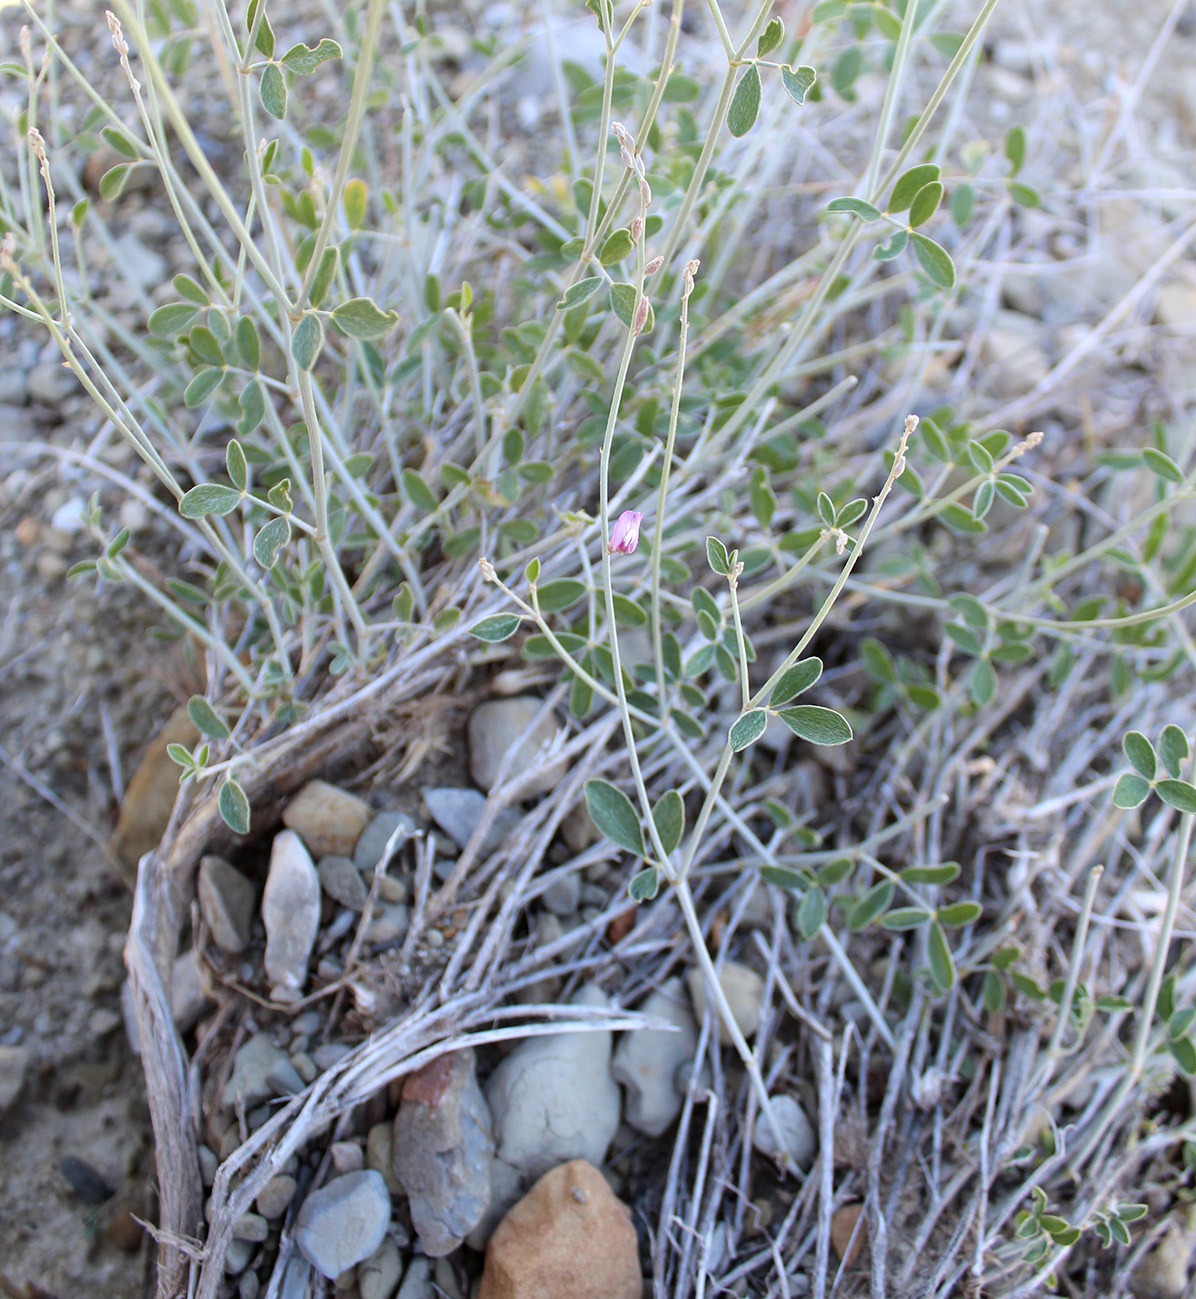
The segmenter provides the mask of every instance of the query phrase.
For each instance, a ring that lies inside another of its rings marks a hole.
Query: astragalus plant
[[[370,713],[403,684],[524,679],[551,685],[586,740],[584,797],[597,828],[625,856],[627,888],[703,969],[739,1063],[698,1100],[721,1137],[720,1178],[707,1179],[710,1147],[677,1142],[654,1259],[659,1293],[680,1292],[699,1274],[729,1285],[780,1273],[831,1292],[831,1219],[844,1200],[864,1204],[872,1294],[1031,1293],[1053,1269],[1107,1266],[1093,1242],[1126,1248],[1144,1162],[1196,1150],[1176,1124],[1126,1142],[1169,1058],[1191,1070],[1191,971],[1161,941],[1151,960],[1129,959],[1113,939],[1130,880],[1175,854],[1161,922],[1175,932],[1196,798],[1188,763],[1192,533],[1173,522],[1193,483],[1160,429],[1086,469],[1086,526],[1049,482],[1052,448],[1037,431],[989,428],[980,405],[943,405],[935,390],[995,238],[1041,199],[1024,179],[1026,132],[984,144],[965,133],[967,91],[995,3],[823,3],[806,12],[739,7],[593,3],[566,21],[547,10],[500,34],[446,5],[114,0],[86,52],[60,43],[52,12],[28,5],[19,56],[2,73],[28,88],[1,194],[3,305],[49,335],[99,410],[101,431],[76,456],[100,481],[89,518],[97,547],[74,580],[135,584],[203,664],[206,688],[189,709],[202,742],[173,750],[183,780],[217,794],[227,825],[248,835],[253,809],[242,773],[324,716]],[[821,1161],[767,1240],[699,1259],[686,1232],[743,1220],[722,1198],[744,1170],[744,1115],[771,1124],[770,1087],[787,1070],[817,1080]],[[747,1042],[722,998],[715,969],[733,948],[766,955],[777,1002],[793,1011],[765,1046]],[[149,203],[172,214],[171,282],[121,295],[120,230],[129,212]],[[152,474],[155,554],[107,521],[135,473],[111,448],[118,436]],[[762,878],[771,908],[749,938],[745,915]],[[1144,804],[1141,821],[1109,820],[1116,805]],[[468,853],[445,899],[470,889]],[[1124,733],[1135,776],[1117,778]]]

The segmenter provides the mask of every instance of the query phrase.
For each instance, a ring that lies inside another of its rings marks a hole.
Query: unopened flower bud
[[[643,233],[644,225],[643,219],[637,216],[632,221],[630,225],[630,233],[633,243],[638,243]]]
[[[663,256],[657,256],[650,260],[645,267],[645,277],[649,277],[657,272],[663,264],[664,260]]]
[[[633,332],[638,335],[644,328],[647,322],[650,304],[647,296],[641,294],[636,310],[633,323]]]
[[[693,259],[687,262],[683,274],[683,296],[688,297],[693,291],[695,283],[695,277],[700,265],[700,259]]]

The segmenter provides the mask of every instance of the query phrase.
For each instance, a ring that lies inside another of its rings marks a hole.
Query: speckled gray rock
[[[325,1277],[332,1280],[374,1254],[381,1246],[391,1215],[391,1201],[382,1177],[374,1171],[359,1171],[337,1178],[307,1196],[296,1218],[294,1240],[302,1255]]]
[[[29,397],[34,401],[50,406],[57,406],[74,394],[83,392],[72,371],[59,361],[48,361],[36,365],[29,371],[27,388]]]
[[[675,1025],[677,1031],[657,1030],[634,1031],[623,1034],[614,1055],[611,1073],[626,1090],[625,1120],[633,1127],[651,1136],[659,1136],[677,1118],[683,1099],[674,1083],[679,1070],[692,1060],[697,1041],[697,1032],[680,978],[670,978],[639,1007],[642,1012]]]
[[[401,812],[387,811],[376,815],[362,832],[353,853],[353,861],[356,868],[363,873],[372,872],[380,859],[391,836],[396,830],[400,832],[396,841],[396,851],[399,844],[416,834],[416,825],[410,817]]]
[[[764,981],[754,970],[738,963],[727,961],[719,974],[719,981],[736,1023],[745,1038],[750,1041],[759,1027],[764,993]],[[693,1004],[695,1016],[700,1023],[707,1011],[707,991],[702,971],[695,968],[688,973],[686,982]],[[724,1046],[731,1045],[731,1038],[715,1011],[719,1043]]]
[[[12,364],[0,368],[0,406],[22,407],[29,401],[28,378],[23,368],[18,365]]]
[[[408,908],[400,903],[385,903],[376,907],[366,931],[365,940],[370,943],[382,943],[395,941],[406,933],[409,922]]]
[[[425,790],[423,796],[429,812],[436,822],[460,848],[464,848],[481,820],[486,804],[486,798],[476,790],[448,787]],[[505,808],[496,816],[483,843],[483,854],[492,852],[502,844],[504,840],[518,828],[521,818],[513,808]]]
[[[502,1061],[489,1080],[486,1091],[494,1124],[498,1155],[525,1175],[537,1177],[558,1164],[579,1158],[600,1166],[617,1127],[620,1115],[620,1091],[610,1073],[612,1033],[603,1029],[580,1032],[564,1032],[526,1040]],[[598,988],[584,987],[573,1000],[576,1005],[607,1006],[607,1000]]]
[[[388,1236],[383,1241],[378,1250],[358,1267],[357,1282],[361,1299],[394,1299],[403,1271],[402,1262],[397,1244]]]
[[[308,963],[318,930],[320,913],[320,887],[315,867],[302,839],[292,829],[276,834],[272,846],[269,871],[262,902],[262,914],[267,934],[265,969],[272,986],[272,993],[278,1000],[297,1000],[307,980]]]
[[[541,896],[542,905],[551,913],[560,917],[570,917],[576,914],[581,901],[582,887],[581,875],[577,870],[559,875]]]
[[[194,948],[189,948],[176,958],[172,966],[171,997],[172,1018],[181,1032],[187,1032],[195,1027],[208,1004],[208,999],[204,989],[199,957]]]
[[[352,859],[341,856],[328,856],[320,860],[317,871],[322,891],[341,905],[355,912],[363,911],[369,891]]]
[[[197,889],[201,914],[217,946],[231,954],[239,954],[249,945],[255,897],[254,885],[224,859],[214,855],[205,855],[200,862]]]
[[[398,1293],[397,1299],[434,1299],[430,1260],[425,1257],[417,1255],[411,1260]]]
[[[393,1153],[395,1173],[408,1195],[412,1223],[427,1256],[439,1258],[454,1251],[484,1214],[490,1199],[490,1169],[494,1148],[489,1111],[477,1082],[473,1052],[467,1050],[443,1056],[405,1080],[400,1107],[394,1123]]]
[[[265,1218],[272,1221],[283,1216],[294,1197],[297,1185],[295,1178],[282,1174],[270,1179],[258,1194],[256,1201],[257,1210]]]
[[[812,1165],[817,1152],[817,1136],[798,1100],[786,1094],[770,1097],[770,1107],[777,1126],[784,1141],[784,1147],[789,1159],[801,1169],[808,1170]],[[777,1159],[781,1149],[771,1126],[763,1114],[757,1114],[751,1143],[757,1151],[772,1159]]]
[[[329,855],[352,855],[359,838],[374,814],[366,802],[345,790],[319,779],[307,783],[288,804],[281,817],[287,827],[299,833],[310,852],[317,857]]]
[[[266,1033],[260,1031],[243,1044],[236,1052],[233,1069],[222,1094],[222,1104],[227,1109],[233,1109],[239,1097],[246,1110],[275,1095],[268,1078],[273,1070],[290,1062],[287,1054],[273,1043]]]
[[[543,770],[522,793],[528,798],[544,794],[555,788],[567,770],[567,762],[559,760],[544,765],[543,753],[562,735],[550,709],[536,722],[543,709],[543,701],[533,696],[491,700],[476,707],[470,717],[468,727],[470,774],[478,787],[488,793],[496,786],[503,763],[510,754],[505,777],[508,781],[521,775],[530,768],[543,766]]]

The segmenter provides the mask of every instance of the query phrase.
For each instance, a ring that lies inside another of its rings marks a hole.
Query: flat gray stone
[[[584,1159],[596,1166],[601,1165],[620,1121],[620,1091],[610,1072],[612,1033],[604,1029],[555,1034],[527,1039],[502,1061],[488,1081],[486,1093],[493,1119],[498,1156],[528,1177],[537,1177],[557,1165],[575,1159]],[[606,998],[596,987],[585,987],[574,997],[574,1005],[607,1006]]]
[[[494,1147],[489,1110],[477,1082],[473,1052],[466,1050],[442,1057],[406,1079],[394,1127],[393,1150],[395,1174],[408,1195],[412,1223],[426,1255],[440,1258],[456,1250],[481,1218],[490,1201],[490,1173]]]
[[[222,1094],[222,1104],[226,1109],[233,1110],[239,1097],[246,1110],[276,1095],[269,1078],[273,1070],[290,1063],[287,1054],[273,1043],[265,1032],[258,1032],[241,1046],[234,1057],[234,1067]]]
[[[434,1299],[434,1293],[431,1272],[431,1262],[422,1255],[412,1258],[396,1299]]]
[[[322,891],[341,905],[355,912],[362,912],[367,899],[368,891],[357,868],[352,859],[341,856],[327,856],[318,863],[317,871]]]
[[[385,903],[376,907],[366,931],[365,940],[371,943],[381,943],[395,941],[406,933],[409,922],[408,908],[400,903]]]
[[[312,859],[300,836],[294,830],[285,830],[275,836],[272,846],[269,871],[262,902],[262,913],[267,935],[265,968],[274,996],[281,1000],[298,1000],[307,979],[308,964],[318,931],[320,914],[320,885]]]
[[[198,1022],[208,1004],[208,1000],[203,985],[200,963],[194,948],[189,948],[175,959],[172,968],[171,997],[172,1015],[176,1025],[182,1033],[190,1031]]]
[[[660,1136],[679,1115],[683,1098],[674,1084],[678,1071],[692,1059],[697,1045],[697,1031],[680,978],[670,978],[638,1008],[644,1013],[676,1025],[676,1032],[648,1029],[624,1033],[614,1054],[611,1073],[626,1090],[625,1119],[633,1128],[652,1136]]]
[[[460,848],[464,848],[481,820],[486,804],[485,796],[475,790],[460,788],[425,789],[423,796],[429,812],[436,823]],[[482,845],[483,855],[494,852],[519,826],[521,819],[518,812],[510,807],[501,811],[495,819]]]
[[[398,829],[399,834],[396,840],[396,852],[399,844],[417,833],[415,822],[403,812],[385,811],[375,816],[364,829],[354,849],[352,862],[361,873],[372,873],[381,857],[392,834]]]
[[[764,979],[751,968],[735,962],[727,961],[719,973],[719,982],[736,1024],[746,1040],[750,1041],[759,1027],[763,1003]],[[696,1018],[700,1023],[707,1011],[708,996],[703,972],[695,967],[689,973],[686,980]],[[727,1046],[733,1043],[715,1008],[711,1008],[717,1025],[719,1045]]]
[[[388,1236],[376,1252],[359,1266],[357,1272],[357,1282],[361,1299],[394,1299],[403,1273],[402,1261],[396,1242]]]
[[[543,711],[543,700],[535,697],[517,697],[489,701],[476,707],[471,714],[468,726],[470,773],[478,787],[488,793],[496,787],[505,760],[507,781],[520,776],[533,767],[542,768],[539,774],[522,793],[528,799],[544,794],[555,788],[567,771],[565,760],[545,761],[545,754],[563,733],[549,709],[537,723],[535,718]]]
[[[294,1237],[297,1247],[310,1264],[327,1279],[332,1280],[376,1253],[385,1237],[391,1214],[390,1197],[380,1173],[369,1170],[346,1174],[307,1195],[296,1219]]]
[[[329,855],[351,855],[363,831],[373,816],[372,810],[364,800],[343,789],[320,780],[314,780],[307,783],[287,805],[282,814],[284,825],[298,833],[311,853],[317,857]]]
[[[57,406],[74,394],[83,392],[74,374],[59,361],[50,361],[36,365],[29,371],[27,389],[30,400],[49,406]]]
[[[252,883],[225,860],[216,855],[205,855],[200,862],[197,890],[201,914],[217,946],[227,953],[238,954],[249,946],[256,892]]]
[[[282,1217],[290,1205],[295,1195],[297,1184],[295,1178],[282,1174],[271,1178],[258,1194],[256,1201],[257,1211],[266,1219],[272,1221]]]
[[[472,1249],[483,1252],[494,1230],[514,1205],[522,1198],[524,1191],[522,1176],[517,1169],[496,1156],[491,1162],[490,1177],[490,1198],[481,1218],[464,1239]]]
[[[784,1150],[789,1159],[800,1168],[807,1171],[812,1167],[817,1151],[817,1137],[803,1109],[797,1100],[787,1094],[770,1097],[770,1108],[784,1142]],[[763,1114],[757,1114],[751,1143],[757,1151],[772,1159],[779,1159],[780,1147],[769,1123]]]

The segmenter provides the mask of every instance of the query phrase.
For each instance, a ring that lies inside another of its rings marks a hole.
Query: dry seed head
[[[496,571],[491,561],[484,557],[478,559],[478,566],[483,578],[486,582],[496,582],[497,578]]]
[[[0,269],[15,277],[19,274],[19,269],[14,258],[15,246],[15,234],[9,230],[0,243]]]
[[[31,67],[32,63],[31,52],[31,35],[29,25],[23,25],[20,30],[19,37],[19,48],[27,66]]]
[[[44,138],[36,127],[30,127],[28,131],[28,139],[31,147],[35,155],[43,166],[46,162],[46,150]]]

